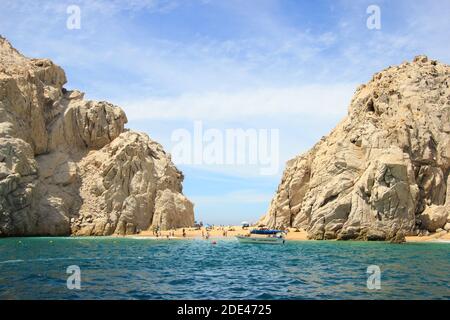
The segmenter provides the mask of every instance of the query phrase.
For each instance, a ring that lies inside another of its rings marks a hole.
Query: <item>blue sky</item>
[[[208,223],[223,224],[238,223],[243,220],[255,221],[266,211],[279,182],[286,161],[307,149],[328,132],[344,117],[356,86],[369,80],[373,73],[421,54],[450,63],[450,1],[421,0],[370,1],[344,0],[295,1],[255,0],[240,1],[190,0],[143,0],[119,1],[115,0],[51,1],[0,0],[0,34],[6,37],[24,54],[31,57],[47,57],[64,68],[68,78],[67,88],[83,90],[89,99],[110,101],[124,108],[129,118],[128,128],[146,132],[170,152],[174,144],[170,137],[174,130],[182,128],[192,130],[194,121],[202,121],[204,127],[225,130],[231,128],[278,129],[280,134],[279,171],[274,175],[262,176],[254,165],[179,165],[185,175],[184,193],[195,202],[197,219]],[[370,30],[366,27],[367,7],[374,4],[381,8],[381,30]],[[81,30],[66,29],[67,7],[74,4],[81,8]]]

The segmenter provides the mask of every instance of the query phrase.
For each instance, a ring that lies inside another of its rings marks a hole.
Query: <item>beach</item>
[[[435,241],[442,242],[449,242],[450,244],[450,233],[444,231],[442,232],[434,233],[427,236],[421,236],[423,237],[415,236],[407,236],[406,239],[407,242],[431,242]]]
[[[198,239],[205,239],[208,232],[209,236],[209,239],[226,238],[233,238],[240,234],[246,234],[255,227],[244,228],[240,226],[215,226],[208,229],[208,231],[203,227],[199,229],[197,228],[181,228],[170,230],[160,231],[158,236],[151,230],[142,231],[138,234],[129,237],[144,237],[160,239],[175,238]],[[445,232],[434,233],[427,236],[405,236],[406,242],[431,242],[435,241],[446,242],[450,242],[450,233]],[[307,231],[301,229],[289,228],[286,236],[286,240],[307,241],[315,241],[307,238]],[[183,229],[185,230],[185,236],[183,236]]]
[[[170,230],[160,231],[157,238],[185,238],[198,239],[205,238],[208,232],[210,239],[215,238],[232,238],[240,234],[246,234],[255,227],[244,228],[240,226],[216,226],[208,229],[208,230],[204,227],[200,228],[181,228]],[[307,232],[303,230],[298,230],[297,232],[295,228],[290,228],[286,236],[286,240],[308,240],[307,236]],[[147,230],[132,236],[145,237],[156,237],[154,232],[150,230]],[[185,230],[185,236],[183,236],[183,229]]]

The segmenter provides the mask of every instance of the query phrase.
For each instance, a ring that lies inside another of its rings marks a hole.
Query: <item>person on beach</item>
[[[182,232],[183,237],[186,237],[186,232],[184,228],[183,227]]]

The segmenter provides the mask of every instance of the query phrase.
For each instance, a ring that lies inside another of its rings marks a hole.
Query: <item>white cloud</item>
[[[318,85],[308,85],[295,87],[250,89],[234,92],[210,92],[194,94],[186,94],[175,97],[152,97],[140,100],[130,101],[122,101],[121,105],[125,110],[130,120],[155,119],[219,120],[225,120],[240,119],[252,117],[276,117],[280,116],[287,117],[291,115],[341,115],[346,110],[357,84],[350,83],[348,84]]]

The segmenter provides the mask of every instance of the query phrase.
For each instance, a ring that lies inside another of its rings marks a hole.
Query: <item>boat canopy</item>
[[[261,230],[255,229],[250,231],[251,234],[255,234],[270,235],[280,233],[284,231],[278,230]]]

